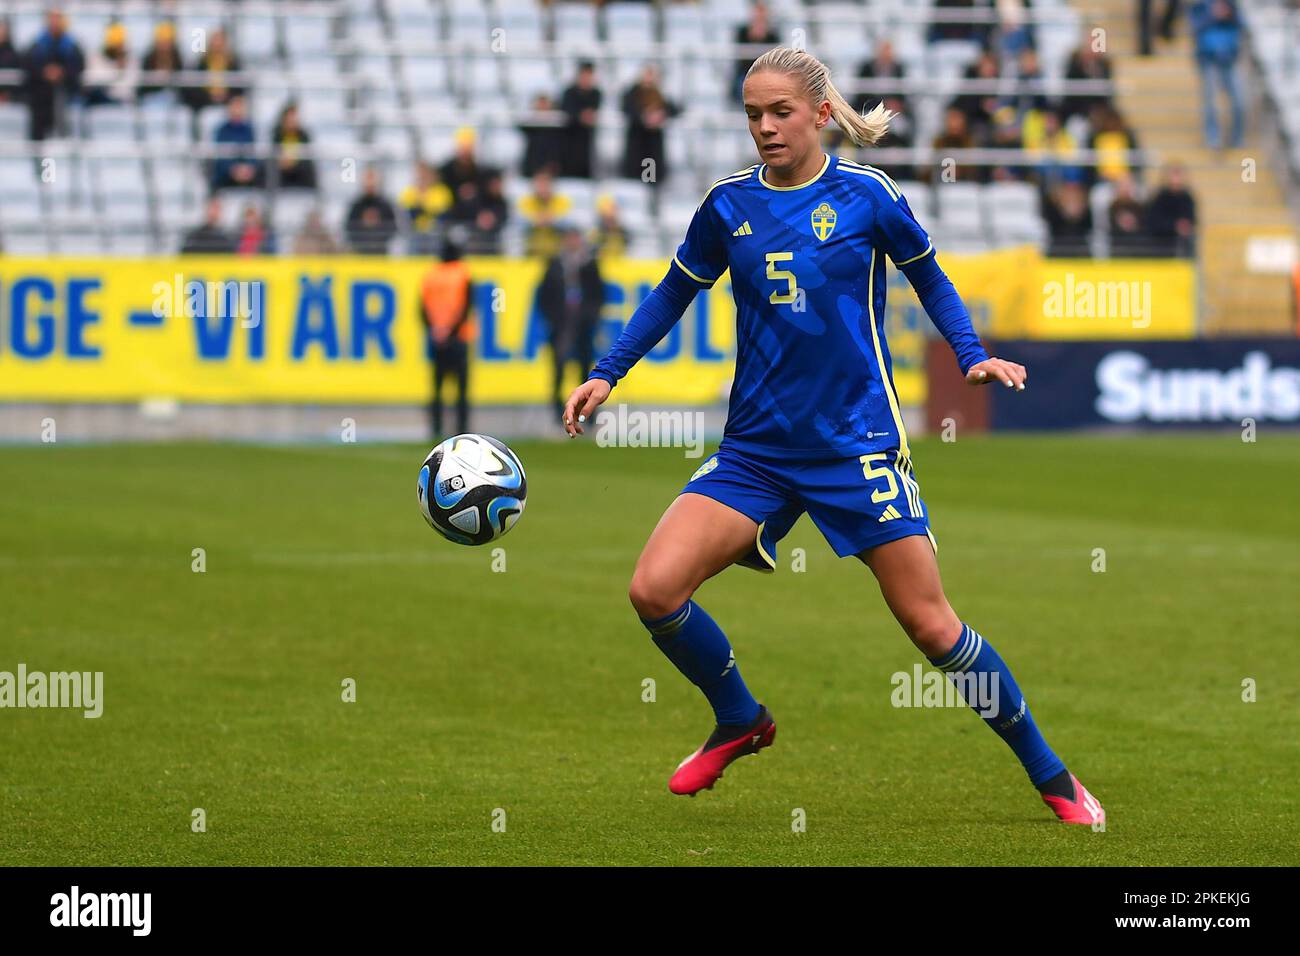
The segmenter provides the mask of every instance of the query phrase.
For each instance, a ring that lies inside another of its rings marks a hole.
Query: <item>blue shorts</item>
[[[753,550],[736,564],[770,573],[776,569],[777,545],[805,510],[839,558],[855,555],[867,548],[912,535],[926,535],[937,553],[937,547],[910,460],[897,449],[864,456],[818,460],[778,460],[724,446],[697,469],[680,493],[692,492],[712,498],[751,518],[759,525]]]

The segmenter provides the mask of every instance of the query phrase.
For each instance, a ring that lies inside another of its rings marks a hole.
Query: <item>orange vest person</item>
[[[1293,301],[1295,309],[1295,334],[1300,337],[1300,262],[1297,262],[1292,275],[1293,283]]]
[[[472,341],[476,326],[471,317],[471,288],[469,267],[459,258],[459,250],[454,251],[456,259],[445,259],[449,244],[444,245],[444,261],[436,263],[427,271],[422,281],[421,294],[422,315],[432,334],[436,343],[440,343],[452,333],[467,344]]]
[[[457,385],[457,433],[468,433],[468,371],[470,346],[475,333],[475,326],[471,318],[473,289],[468,268],[462,260],[460,246],[448,239],[443,245],[441,262],[433,264],[423,277],[420,293],[420,317],[430,332],[433,366],[433,391],[430,406],[430,422],[435,443],[442,440],[442,385],[447,376],[455,377]]]

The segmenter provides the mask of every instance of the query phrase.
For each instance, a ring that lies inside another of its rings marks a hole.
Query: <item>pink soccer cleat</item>
[[[1042,798],[1062,822],[1073,824],[1094,825],[1104,825],[1106,817],[1102,804],[1070,773],[1070,779],[1074,792],[1074,799],[1048,794],[1042,794]]]
[[[768,709],[760,705],[760,712],[752,725],[742,733],[733,737],[720,737],[717,729],[699,749],[681,762],[669,781],[669,790],[674,794],[694,796],[701,789],[712,789],[728,765],[740,756],[756,753],[773,742],[776,730],[775,724]]]

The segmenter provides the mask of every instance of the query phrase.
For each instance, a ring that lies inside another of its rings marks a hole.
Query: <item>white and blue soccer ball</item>
[[[489,436],[471,433],[452,436],[435,447],[424,460],[419,473],[417,492],[421,514],[433,529],[451,542],[468,545],[481,545],[500,537],[512,528],[524,511],[527,487],[523,466],[513,451],[502,442]]]

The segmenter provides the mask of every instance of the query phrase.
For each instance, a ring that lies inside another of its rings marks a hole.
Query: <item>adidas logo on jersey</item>
[[[892,504],[886,507],[884,512],[878,520],[881,523],[903,517]]]
[[[733,237],[752,235],[752,229],[747,219],[745,222],[732,233]]]

